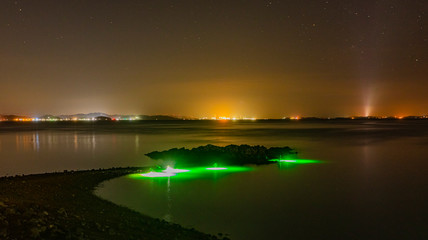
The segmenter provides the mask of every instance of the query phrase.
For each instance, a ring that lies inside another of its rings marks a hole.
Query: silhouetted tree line
[[[156,151],[148,153],[145,155],[155,160],[175,161],[176,166],[195,165],[203,166],[206,165],[211,165],[215,163],[222,165],[266,164],[273,163],[268,160],[275,159],[297,153],[289,147],[275,147],[267,148],[263,146],[237,145],[230,145],[223,147],[221,147],[209,144],[209,145],[197,147],[192,149],[180,148],[174,148],[164,151]]]

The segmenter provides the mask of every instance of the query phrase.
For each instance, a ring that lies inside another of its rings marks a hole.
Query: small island
[[[190,166],[206,166],[215,164],[228,165],[238,165],[257,164],[255,165],[269,164],[273,163],[271,159],[279,159],[291,155],[295,155],[298,153],[289,147],[275,147],[267,148],[263,146],[255,145],[257,146],[243,145],[230,145],[222,147],[209,144],[207,145],[191,149],[181,148],[174,148],[160,152],[158,151],[154,151],[146,154],[149,158],[156,160],[173,161],[177,167]]]

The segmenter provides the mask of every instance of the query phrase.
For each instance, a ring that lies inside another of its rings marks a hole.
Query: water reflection
[[[138,153],[139,151],[139,135],[137,135],[139,134],[135,135],[135,152]]]
[[[358,154],[369,162],[369,155],[373,145],[406,137],[424,139],[419,144],[425,145],[428,141],[428,125],[425,121],[375,122],[344,121],[322,122],[288,122],[280,121],[230,122],[220,123],[208,121],[174,121],[170,122],[145,122],[127,123],[111,125],[107,124],[49,124],[45,123],[24,125],[8,125],[4,123],[0,124],[0,155],[3,168],[0,171],[0,175],[5,171],[17,173],[34,173],[40,171],[62,170],[67,167],[74,169],[92,167],[129,166],[140,166],[150,162],[143,154],[152,151],[180,147],[192,148],[209,143],[224,146],[228,144],[243,144],[273,146],[290,146],[300,151],[315,151],[324,152],[317,149],[319,145],[327,145],[333,143],[334,151],[344,151],[340,148],[348,146],[362,145],[367,147]],[[36,161],[38,165],[33,170],[25,165],[34,165]],[[367,152],[366,157],[361,156],[361,152]]]
[[[142,140],[138,134],[132,136],[114,133],[112,134],[101,134],[94,132],[89,133],[74,131],[23,131],[19,132],[12,132],[0,133],[0,176],[7,175],[37,173],[56,171],[99,168],[126,166],[143,166],[148,165],[149,159],[142,155],[140,147],[143,143],[151,140],[146,138]]]
[[[278,167],[278,168],[282,170],[291,169],[297,167],[297,165],[295,164],[293,164],[285,162],[278,162],[276,163]]]
[[[53,146],[54,142],[53,141],[54,136],[53,136],[50,134],[48,134],[47,137],[47,146],[49,150],[51,150]]]
[[[74,137],[73,141],[74,145],[74,151],[77,152],[78,150],[78,138],[77,133],[74,133],[73,139]]]
[[[283,160],[277,159],[271,160],[272,162],[276,162],[277,165],[279,169],[289,169],[294,168],[300,165],[307,164],[313,164],[324,163],[325,161],[316,160],[310,159],[301,159],[291,158],[289,159],[281,159]]]
[[[33,135],[33,140],[34,144],[33,145],[33,149],[38,152],[39,152],[40,147],[39,136],[38,132],[35,132]]]
[[[15,139],[15,147],[16,151],[21,151],[25,152],[32,151],[38,151],[39,149],[39,141],[38,134],[37,132],[32,134],[30,134],[32,133],[23,135],[21,134],[16,134]]]
[[[95,133],[92,133],[91,141],[91,145],[90,143],[91,147],[92,153],[94,153],[96,148],[96,140]]]
[[[223,146],[231,143],[272,146],[289,146],[299,151],[299,157],[327,160],[329,164],[315,164],[299,165],[288,163],[257,168],[257,170],[231,174],[205,171],[179,175],[166,179],[131,179],[126,177],[113,180],[102,189],[109,199],[148,215],[176,222],[215,234],[219,232],[232,233],[233,239],[264,239],[268,236],[279,239],[319,239],[329,236],[336,239],[385,239],[369,233],[375,229],[380,233],[391,232],[391,239],[417,239],[416,234],[427,235],[418,227],[426,225],[426,189],[428,162],[426,158],[428,154],[428,123],[424,121],[380,122],[366,124],[356,121],[336,122],[285,122],[281,121],[251,122],[232,122],[224,123],[196,121],[183,122],[147,122],[113,125],[36,125],[20,125],[15,131],[0,123],[0,175],[47,172],[77,169],[154,165],[152,161],[145,157],[144,153],[178,147],[192,148],[209,143]]]
[[[366,167],[368,167],[370,164],[371,149],[370,145],[365,145],[362,147],[363,157],[363,161]]]
[[[167,211],[164,217],[162,218],[166,221],[171,222],[173,221],[171,210],[172,208],[171,191],[171,177],[168,177],[167,184],[167,189],[166,193],[167,197]]]

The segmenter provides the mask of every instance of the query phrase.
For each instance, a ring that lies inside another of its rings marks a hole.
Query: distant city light
[[[198,119],[201,120],[209,120],[207,119],[214,120],[222,121],[233,120],[233,121],[240,120],[257,120],[257,118],[253,117],[233,117],[225,116],[222,116],[218,117],[202,117]]]
[[[20,122],[45,122],[68,121],[107,121],[133,121],[142,120],[142,118],[138,116],[129,116],[123,117],[115,115],[110,117],[107,115],[103,116],[91,117],[66,117],[54,116],[32,117],[27,117],[15,116],[11,117],[3,115],[0,115],[0,121],[5,122],[9,121]],[[398,120],[415,119],[427,119],[428,117],[427,115],[416,116],[394,115],[396,116],[360,116],[338,117],[319,118],[315,117],[287,116],[282,117],[282,119],[287,120],[294,120],[317,119],[322,119],[333,120],[338,119],[361,120],[369,119],[372,120],[379,119],[390,120],[394,119]],[[255,121],[259,118],[251,117],[237,117],[221,116],[219,117],[203,117],[198,120],[204,120],[229,121],[243,121],[241,120],[250,121]],[[182,120],[186,120],[186,118],[182,118]]]

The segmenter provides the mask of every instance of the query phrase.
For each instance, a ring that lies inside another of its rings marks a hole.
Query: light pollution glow
[[[97,1],[82,0],[80,5],[70,1],[46,1],[43,5],[36,1],[0,1],[0,15],[2,19],[0,53],[1,90],[0,99],[0,114],[37,115],[50,114],[54,115],[97,112],[124,114],[173,115],[200,118],[280,118],[287,116],[333,117],[338,116],[419,116],[427,114],[428,99],[427,66],[426,1],[338,1],[334,3],[327,1],[273,1],[268,7],[265,1],[250,1],[243,5],[241,1],[170,1],[114,1],[110,4],[101,4]]]

